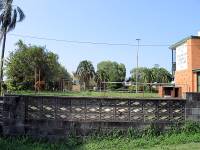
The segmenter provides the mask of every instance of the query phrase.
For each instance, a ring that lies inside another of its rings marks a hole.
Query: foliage
[[[149,69],[145,67],[140,67],[138,68],[134,68],[131,72],[132,76],[132,80],[135,81],[136,81],[136,73],[137,75],[138,80],[137,81],[141,83],[151,83],[152,81],[152,77],[153,79],[151,69]]]
[[[0,0],[0,44],[3,38],[3,43],[1,55],[0,73],[0,80],[3,81],[3,75],[4,57],[5,50],[6,38],[7,32],[8,32],[14,29],[16,25],[17,22],[20,22],[24,20],[25,16],[25,15],[21,9],[21,8],[15,5],[13,5],[13,0]],[[0,90],[2,90],[2,82],[0,82]],[[2,92],[1,93],[2,95]]]
[[[131,70],[132,78],[131,78],[134,83],[136,80],[136,74],[137,76],[138,81],[137,79],[137,81],[140,83],[149,83],[145,88],[146,90],[150,90],[152,89],[152,85],[151,83],[168,83],[172,81],[172,76],[166,69],[162,68],[158,67],[160,66],[156,66],[152,68],[141,67],[137,68],[135,68]],[[149,89],[146,89],[147,88]]]
[[[95,77],[95,70],[91,62],[86,60],[82,61],[81,61],[78,66],[76,71],[76,75],[78,76],[80,81],[85,83],[86,90],[87,89],[88,89],[90,85],[89,84],[91,80]]]
[[[153,67],[154,68],[138,67],[140,68],[135,68],[131,71],[132,77],[132,81],[136,81],[136,72],[138,75],[138,82],[143,83],[167,83],[171,82],[172,78],[172,76],[167,70],[163,68]]]
[[[53,150],[57,149],[61,150],[76,149],[98,150],[105,149],[117,150],[142,149],[150,149],[154,150],[167,149],[171,150],[174,149],[192,149],[196,150],[200,149],[200,134],[199,130],[200,124],[195,122],[184,123],[179,129],[178,128],[179,132],[175,132],[171,134],[165,133],[162,134],[157,132],[156,126],[152,125],[148,128],[146,128],[142,132],[133,128],[128,130],[127,133],[117,130],[110,131],[105,134],[98,135],[94,135],[93,137],[84,138],[82,141],[73,136],[71,136],[66,140],[59,141],[55,142],[50,142],[43,140],[34,140],[30,138],[25,137],[11,138],[0,138],[0,144],[1,150],[13,149],[18,150],[27,150],[25,149],[34,150]],[[198,132],[196,132],[196,127],[198,127]]]
[[[183,126],[182,125],[180,131],[181,129],[181,131],[189,134],[190,133],[196,134],[194,133],[200,133],[200,123],[199,122],[195,122],[189,121],[190,122],[186,122]]]
[[[121,82],[125,81],[126,73],[126,69],[124,64],[119,64],[116,62],[107,61],[104,61],[100,62],[97,66],[97,72],[98,70],[99,74],[106,73],[106,77],[105,79],[109,82]],[[109,84],[109,88],[114,89],[116,89],[122,87],[122,84],[117,84],[118,83],[114,84]]]
[[[142,85],[138,85],[137,89],[140,91],[146,92],[144,91],[146,91],[146,87]],[[135,92],[136,90],[136,86],[134,85],[128,87],[129,92]]]
[[[108,79],[108,74],[103,70],[98,70],[95,75],[95,78],[94,79],[97,84],[97,87],[101,88],[100,89],[106,85],[106,83],[101,83],[104,82],[108,82],[109,78]]]
[[[172,75],[164,68],[160,68],[154,67],[151,69],[152,75],[152,80],[153,82],[162,83],[168,83],[172,81]]]
[[[16,91],[12,92],[13,94],[28,95],[33,95],[50,96],[71,96],[92,97],[112,97],[129,98],[157,98],[159,97],[158,94],[154,93],[124,93],[111,91],[107,92],[98,92],[90,91],[74,92],[60,92],[44,91],[39,92],[41,93],[36,93],[33,91],[24,91],[20,90],[22,91]]]
[[[58,62],[58,56],[55,54],[51,52],[47,51],[45,47],[28,45],[24,44],[21,40],[15,45],[17,45],[17,49],[15,51],[11,52],[7,60],[6,61],[6,72],[8,80],[8,88],[9,86],[11,90],[17,89],[15,90],[26,89],[31,89],[34,87],[35,77],[35,71],[39,71],[40,69],[40,75],[41,81],[50,82],[54,81],[58,81],[63,78],[65,78],[71,80],[71,78],[69,74],[65,68]]]
[[[0,23],[1,33],[6,33],[14,29],[16,25],[17,22],[20,22],[24,20],[25,16],[25,15],[20,7],[19,7],[15,5],[13,5],[13,0],[0,0],[0,8],[1,12],[0,17]]]

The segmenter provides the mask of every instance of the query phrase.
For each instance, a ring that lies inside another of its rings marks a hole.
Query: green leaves
[[[6,32],[8,32],[14,29],[15,27],[17,22],[20,22],[24,20],[25,19],[25,15],[21,8],[17,6],[12,5],[13,1],[14,0],[1,0],[0,3],[0,8],[1,12],[0,17],[1,15],[0,20],[0,25],[1,31]]]
[[[172,78],[172,76],[166,69],[157,67],[150,68],[142,67],[137,68],[139,69],[135,68],[131,71],[132,76],[132,80],[135,81],[136,81],[136,71],[138,75],[138,82],[143,83],[155,83],[153,82],[160,83],[167,83],[171,82]]]
[[[97,70],[101,75],[104,71],[105,77],[103,77],[107,80],[105,81],[112,82],[123,82],[125,80],[126,74],[126,69],[124,64],[119,64],[116,62],[107,61],[104,61],[100,62],[97,66]],[[110,84],[109,87],[113,89],[120,88],[121,86],[121,84]]]
[[[7,78],[12,81],[14,81],[17,83],[29,83],[29,87],[26,88],[30,89],[33,88],[35,77],[35,69],[40,70],[41,74],[41,80],[48,81],[57,81],[63,78],[71,80],[71,78],[69,74],[65,68],[58,62],[58,56],[52,52],[48,52],[45,47],[37,46],[32,46],[30,45],[28,46],[21,41],[20,41],[16,44],[17,46],[17,50],[13,52],[10,53],[9,57],[6,62],[6,68]]]
[[[94,78],[95,76],[95,71],[94,67],[90,61],[84,60],[85,61],[81,61],[78,66],[76,71],[76,75],[78,76],[80,81],[83,82],[85,82],[86,88],[89,88],[89,84],[90,80]]]
[[[17,6],[17,9],[19,16],[18,22],[20,22],[24,20],[25,19],[25,15],[23,11],[22,11],[20,7]]]

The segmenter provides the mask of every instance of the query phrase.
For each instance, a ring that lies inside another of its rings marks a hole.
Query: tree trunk
[[[2,40],[4,36],[3,32],[1,30],[0,33],[0,46],[2,41]]]
[[[1,69],[0,78],[0,85],[1,97],[3,95],[3,91],[2,87],[3,83],[3,72],[4,58],[5,49],[6,39],[6,32],[4,32],[3,35],[3,43],[2,48],[1,59],[1,63],[0,68],[1,66],[0,71]]]

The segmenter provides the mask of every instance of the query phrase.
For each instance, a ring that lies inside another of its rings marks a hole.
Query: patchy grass
[[[200,148],[200,133],[192,134],[188,134],[182,133],[180,134],[175,134],[168,136],[163,136],[148,138],[144,138],[134,139],[122,137],[109,138],[93,139],[86,140],[86,142],[79,144],[77,144],[77,146],[75,141],[75,146],[73,141],[67,142],[64,141],[56,143],[50,143],[43,141],[35,141],[28,138],[17,138],[13,139],[9,138],[0,138],[0,149],[3,150],[74,150],[108,150],[140,150],[142,149],[153,150],[199,150]]]
[[[179,124],[172,126],[169,130],[159,133],[156,126],[152,126],[142,131],[132,132],[135,130],[130,130],[124,134],[118,131],[102,134],[92,135],[88,137],[83,140],[72,135],[67,139],[60,141],[54,142],[50,142],[42,140],[34,140],[30,138],[26,137],[10,138],[0,138],[0,149],[3,150],[74,150],[117,150],[165,150],[200,150],[200,123],[196,122],[187,122],[181,126]]]
[[[128,98],[159,98],[159,95],[156,93],[131,93],[115,92],[96,92],[92,91],[78,92],[54,92],[44,91],[37,93],[36,93],[33,91],[17,91],[12,93],[13,94],[31,95],[35,95],[50,96],[64,96],[81,97],[111,97]]]
[[[133,149],[137,150],[142,149],[149,149],[154,150],[154,149],[158,150],[163,149],[178,149],[182,150],[183,149],[187,149],[192,143],[196,143],[195,144],[196,149],[200,149],[200,134],[189,135],[187,134],[173,134],[175,135],[167,136],[163,136],[148,138],[133,139],[127,138],[104,139],[100,140],[93,140],[89,141],[83,145],[82,145],[78,148],[82,149],[93,150],[99,150],[103,149],[110,150],[128,150]]]

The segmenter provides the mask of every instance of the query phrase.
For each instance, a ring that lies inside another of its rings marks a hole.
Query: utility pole
[[[136,39],[137,43],[138,41],[137,52],[137,59],[136,57],[137,61],[136,74],[136,93],[138,93],[138,70],[139,64],[138,66],[139,53],[139,48],[140,40],[142,39]]]

